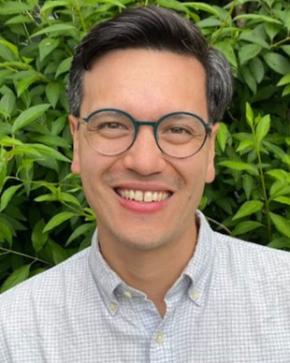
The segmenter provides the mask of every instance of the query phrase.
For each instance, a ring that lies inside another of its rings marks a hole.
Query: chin
[[[163,237],[162,239],[157,237],[158,236],[154,236],[146,231],[145,235],[141,232],[139,231],[135,233],[130,235],[125,235],[119,234],[118,237],[119,243],[121,243],[127,247],[133,250],[140,251],[150,251],[158,249],[166,245],[166,241]]]

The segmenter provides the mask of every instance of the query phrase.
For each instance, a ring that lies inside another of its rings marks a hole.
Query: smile
[[[149,203],[152,202],[159,202],[168,199],[171,195],[171,193],[162,191],[147,191],[135,190],[129,189],[131,190],[125,189],[116,189],[117,193],[123,198],[129,200],[133,200],[133,201]]]

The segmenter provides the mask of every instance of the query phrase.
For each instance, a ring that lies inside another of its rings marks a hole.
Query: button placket
[[[163,344],[165,339],[165,336],[164,332],[160,331],[157,331],[155,335],[155,342],[159,345]]]

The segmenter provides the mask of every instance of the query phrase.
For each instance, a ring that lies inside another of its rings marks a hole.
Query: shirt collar
[[[182,276],[187,276],[191,282],[188,289],[188,295],[191,300],[198,305],[202,305],[205,300],[208,293],[212,271],[212,267],[215,253],[214,250],[214,234],[205,217],[200,211],[197,211],[197,216],[199,223],[199,229],[197,242],[194,254],[188,264],[185,268]],[[92,243],[89,256],[89,264],[91,272],[102,297],[110,312],[113,313],[117,311],[118,303],[117,299],[118,291],[126,286],[126,285],[121,279],[108,265],[101,254],[98,243],[97,230],[96,230],[92,238]]]
[[[92,239],[91,247],[89,255],[89,266],[93,277],[105,304],[111,313],[113,314],[117,311],[118,307],[118,302],[116,297],[115,292],[118,288],[123,283],[119,276],[113,271],[104,259],[99,249],[97,230],[95,230]]]
[[[204,215],[199,211],[197,211],[196,215],[199,222],[199,228],[198,237],[195,250],[193,256],[186,267],[183,274],[187,276],[191,279],[191,284],[188,291],[188,294],[191,300],[195,302],[198,305],[202,305],[206,299],[210,285],[213,268],[213,265],[215,253],[214,232],[209,225]]]

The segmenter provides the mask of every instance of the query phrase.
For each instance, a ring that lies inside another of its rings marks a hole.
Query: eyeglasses
[[[175,112],[167,114],[155,121],[136,120],[128,113],[119,109],[109,108],[104,108],[93,112],[85,118],[80,118],[80,122],[86,125],[86,131],[85,135],[90,146],[99,153],[106,156],[116,156],[123,153],[131,148],[137,137],[140,126],[149,126],[153,128],[154,136],[158,148],[165,154],[171,157],[178,158],[187,158],[199,152],[205,143],[207,138],[211,133],[211,125],[207,123],[201,118],[193,113],[187,112]]]

